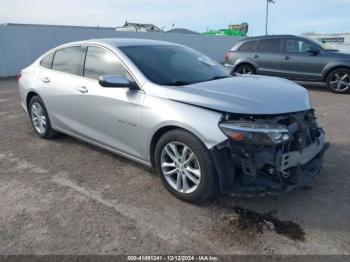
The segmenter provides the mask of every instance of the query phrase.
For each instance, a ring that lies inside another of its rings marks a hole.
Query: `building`
[[[198,34],[200,33],[184,28],[174,28],[168,31],[165,32],[167,33],[175,33],[190,34]]]
[[[248,23],[245,22],[241,24],[232,24],[228,26],[228,29],[233,30],[237,30],[241,32],[241,33],[246,35],[248,31],[249,27]]]
[[[321,42],[327,46],[331,48],[338,49],[342,51],[350,52],[350,33],[345,33],[327,34],[307,33],[306,33],[302,36]]]
[[[116,31],[120,31],[137,32],[163,32],[160,28],[152,24],[133,23],[130,23],[126,21],[124,25],[115,29]]]
[[[212,30],[202,33],[203,35],[207,35],[226,36],[246,36],[249,28],[248,23],[241,23],[243,24],[233,25],[229,25],[227,29]]]

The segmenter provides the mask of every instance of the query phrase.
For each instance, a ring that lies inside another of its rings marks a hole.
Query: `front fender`
[[[143,142],[144,140],[143,151],[144,155],[147,156],[148,161],[150,158],[150,149],[153,136],[155,135],[157,131],[164,127],[173,126],[187,130],[199,138],[209,150],[210,149],[223,141],[227,139],[227,138],[219,128],[218,124],[222,117],[222,113],[192,105],[152,96],[146,96],[144,101],[143,124]]]

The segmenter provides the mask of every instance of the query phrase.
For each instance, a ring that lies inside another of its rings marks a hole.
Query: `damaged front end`
[[[325,133],[317,124],[313,109],[301,112],[277,115],[246,115],[226,114],[219,126],[229,139],[212,149],[212,153],[218,172],[221,192],[236,195],[260,195],[269,194],[274,195],[289,191],[295,188],[306,184],[314,176],[319,173],[323,160],[323,156],[329,145],[325,140]]]

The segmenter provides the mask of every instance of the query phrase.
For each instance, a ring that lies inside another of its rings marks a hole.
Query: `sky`
[[[123,25],[126,20],[129,22],[150,23],[169,31],[174,23],[176,27],[186,28],[201,32],[211,29],[227,28],[228,24],[239,24],[247,21],[250,27],[248,35],[260,35],[265,33],[265,22],[266,0],[145,0],[100,0],[96,1],[82,0],[0,0],[0,23],[17,23],[50,24],[85,26],[101,26],[114,27]],[[275,4],[270,4],[269,29],[269,34],[300,34],[305,32],[326,33],[339,33],[350,32],[350,0],[275,0]]]

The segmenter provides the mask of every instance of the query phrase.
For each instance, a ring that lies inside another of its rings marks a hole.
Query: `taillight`
[[[22,75],[22,72],[20,72],[17,76],[17,80],[19,81]]]
[[[225,61],[229,60],[231,55],[229,51],[228,53],[226,53],[225,57]]]

